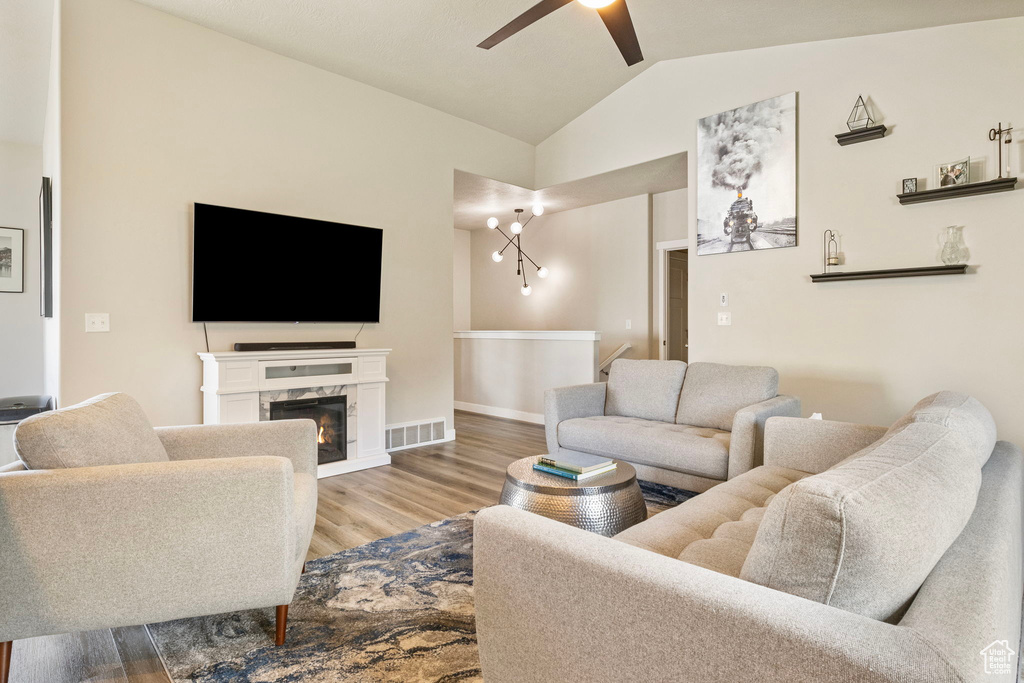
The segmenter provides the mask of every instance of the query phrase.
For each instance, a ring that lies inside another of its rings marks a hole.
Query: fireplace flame
[[[335,434],[329,415],[321,415],[319,421],[320,425],[318,435],[318,444],[332,444]]]

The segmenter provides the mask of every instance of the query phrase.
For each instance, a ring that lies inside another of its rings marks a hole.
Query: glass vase
[[[957,265],[964,261],[966,251],[962,234],[963,226],[950,226],[945,229],[945,241],[942,248],[941,255],[942,262],[947,265]]]

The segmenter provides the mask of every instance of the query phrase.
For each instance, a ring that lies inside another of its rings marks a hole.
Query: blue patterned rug
[[[481,681],[476,643],[472,589],[472,530],[475,513],[470,512],[309,562],[290,609],[287,644],[279,648],[273,645],[274,610],[270,608],[155,624],[148,627],[174,681],[205,683],[322,683],[344,681],[403,682]],[[640,481],[651,515],[674,506],[695,495],[670,487]]]

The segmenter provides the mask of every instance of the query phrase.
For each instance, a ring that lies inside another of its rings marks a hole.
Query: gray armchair
[[[13,640],[43,635],[141,624],[277,605],[277,644],[284,644],[287,610],[299,580],[314,526],[317,497],[317,444],[315,423],[307,420],[151,429],[136,402],[124,394],[108,394],[82,404],[31,418],[20,424],[15,438],[22,461],[0,469],[0,608],[0,683],[6,683]]]

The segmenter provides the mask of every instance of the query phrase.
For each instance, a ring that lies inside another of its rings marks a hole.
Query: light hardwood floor
[[[308,556],[309,560],[409,530],[442,519],[497,503],[507,465],[515,459],[546,452],[543,426],[456,411],[457,441],[392,453],[392,465],[320,480],[317,521]],[[15,642],[10,683],[169,683],[169,679],[143,626],[35,638]]]

